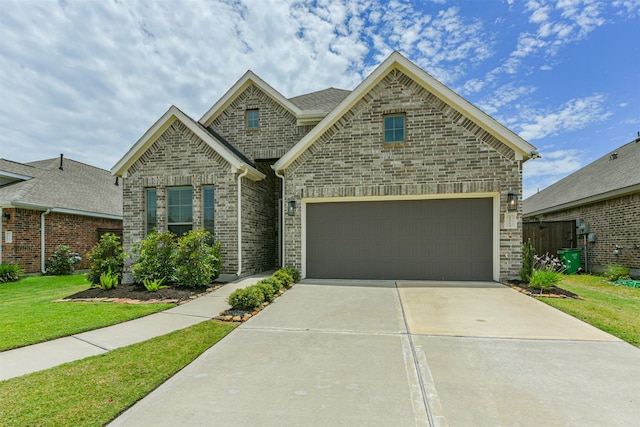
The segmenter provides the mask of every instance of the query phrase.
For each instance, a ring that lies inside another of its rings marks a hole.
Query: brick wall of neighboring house
[[[212,149],[179,121],[175,121],[129,169],[127,178],[123,179],[124,227],[124,240],[125,250],[130,253],[133,244],[143,239],[146,234],[145,195],[147,188],[157,188],[157,211],[158,231],[166,231],[166,188],[174,186],[192,186],[194,195],[193,206],[193,227],[197,228],[202,226],[201,215],[201,193],[203,185],[215,185],[214,211],[215,219],[215,239],[222,243],[223,263],[222,273],[235,274],[237,270],[237,174],[231,171],[230,165]],[[250,223],[248,219],[244,224],[245,236],[251,235]],[[256,265],[260,263],[245,259],[246,265]],[[127,262],[128,269],[135,258],[130,257]],[[126,275],[125,281],[133,280],[130,275]],[[243,188],[252,185],[244,184]],[[244,177],[243,182],[249,181]]]
[[[117,220],[51,212],[45,216],[45,251],[47,260],[55,252],[57,245],[66,245],[70,247],[71,251],[79,253],[82,258],[81,262],[75,266],[76,270],[90,268],[90,262],[86,254],[98,243],[101,233],[106,231],[122,229],[122,220]],[[21,265],[27,273],[37,273],[41,271],[41,211],[22,209],[3,209],[3,212],[10,213],[11,217],[8,223],[3,223],[3,232],[12,231],[12,243],[2,243],[2,262],[7,263],[15,263]]]
[[[544,214],[544,221],[569,220],[582,219],[589,224],[590,232],[596,234],[597,241],[589,246],[589,263],[594,272],[604,272],[610,264],[620,264],[636,270],[636,275],[640,275],[640,191],[619,197],[580,206],[565,210]],[[616,245],[622,246],[622,255],[616,256],[613,252]],[[634,245],[638,245],[637,250]]]
[[[515,161],[513,151],[397,70],[393,70],[286,170],[285,200],[296,200],[300,205],[303,190],[305,198],[323,197],[411,195],[490,192],[500,194],[501,226],[508,192],[521,193],[520,163]],[[518,277],[521,266],[521,219],[518,215],[518,229],[500,230],[500,278]],[[301,269],[301,256],[302,214],[286,218],[286,264]],[[384,145],[383,140],[383,114],[398,112],[406,113],[406,143],[401,145]]]
[[[297,126],[296,117],[256,86],[250,85],[241,93],[234,100],[209,126],[232,144],[250,159],[276,159],[281,157],[307,133],[311,130],[313,126]],[[246,122],[246,115],[248,109],[259,109],[259,128],[248,128]]]

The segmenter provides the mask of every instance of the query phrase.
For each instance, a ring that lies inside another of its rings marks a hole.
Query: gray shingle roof
[[[311,110],[327,112],[332,110],[352,92],[350,91],[331,87],[331,88],[297,96],[288,100],[302,110]]]
[[[546,188],[523,201],[523,216],[537,215],[612,197],[634,191],[640,191],[640,138],[614,150],[590,164]]]
[[[64,209],[99,215],[122,216],[122,185],[116,186],[114,176],[108,171],[66,158],[63,163],[63,170],[59,170],[60,158],[55,158],[26,163],[20,163],[0,158],[0,176],[5,172],[31,177],[31,179],[15,182],[0,186],[0,206],[6,207],[31,205],[41,208],[51,208]]]

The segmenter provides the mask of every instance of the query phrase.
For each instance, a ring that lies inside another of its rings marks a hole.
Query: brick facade
[[[393,69],[388,75],[347,112],[286,170],[286,201],[293,200],[300,204],[303,198],[387,196],[416,196],[446,194],[489,193],[499,195],[502,214],[506,209],[506,199],[509,192],[521,193],[520,164],[515,160],[513,151],[399,71]],[[519,221],[517,229],[500,229],[500,278],[518,277],[521,266],[521,229]],[[299,269],[302,267],[302,215],[286,217],[286,246],[285,263]],[[383,139],[383,118],[385,114],[399,112],[406,114],[406,142],[402,144],[384,144]]]
[[[79,253],[82,258],[81,262],[74,267],[78,270],[91,268],[87,254],[98,242],[101,234],[107,231],[122,229],[122,221],[118,220],[67,214],[52,212],[45,216],[45,259],[49,258],[54,252],[58,245],[66,245],[70,247],[71,251]],[[9,209],[5,208],[2,212],[10,214],[10,219],[2,225],[3,236],[2,243],[2,262],[18,264],[28,273],[41,273],[41,211],[22,209]],[[5,243],[4,232],[12,231],[12,243]]]
[[[583,219],[589,226],[589,232],[596,234],[596,242],[589,245],[588,260],[593,272],[604,272],[611,264],[620,264],[632,269],[635,276],[640,276],[640,242],[638,238],[640,234],[640,192],[633,193],[564,210],[544,214],[544,221],[573,220],[579,218]],[[616,256],[613,251],[617,245],[623,248],[620,256]]]

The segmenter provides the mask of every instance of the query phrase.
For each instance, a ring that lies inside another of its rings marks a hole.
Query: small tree
[[[98,244],[94,246],[88,254],[88,257],[92,263],[90,272],[88,274],[88,280],[95,285],[100,285],[100,276],[104,273],[110,274],[118,277],[118,282],[122,281],[124,265],[124,260],[127,256],[124,252],[118,236],[112,233],[106,233],[101,238]]]
[[[191,287],[206,286],[219,275],[220,255],[220,244],[208,244],[213,241],[212,235],[202,227],[201,229],[191,230],[185,235],[179,238],[176,250],[173,257],[173,263],[175,267],[174,274],[175,281],[181,285]]]
[[[133,276],[136,282],[141,283],[145,281],[155,281],[170,282],[174,280],[174,269],[173,258],[176,247],[176,235],[167,230],[160,233],[152,232],[133,249],[137,256],[137,261],[132,267]]]
[[[534,269],[535,259],[535,248],[532,246],[531,239],[528,239],[528,241],[522,245],[522,268],[520,273],[521,279],[525,282],[529,282]]]
[[[48,258],[48,262],[47,273],[53,275],[70,275],[74,273],[74,266],[82,260],[78,253],[71,252],[69,246],[63,245],[58,245],[54,254]]]

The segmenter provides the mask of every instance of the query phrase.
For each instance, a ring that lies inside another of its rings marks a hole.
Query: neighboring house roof
[[[188,116],[176,107],[172,105],[167,111],[131,148],[118,162],[111,170],[114,175],[121,176],[126,178],[128,170],[138,159],[156,140],[167,128],[177,120],[179,121],[206,143],[228,162],[236,172],[248,171],[247,177],[255,181],[263,179],[265,175],[256,169],[256,167],[246,157],[218,135],[205,127]]]
[[[523,139],[463,98],[397,52],[394,52],[363,81],[358,87],[347,96],[328,114],[300,141],[279,160],[273,166],[275,170],[282,170],[288,167],[328,129],[334,124],[393,69],[397,68],[436,96],[471,120],[508,146],[513,149],[517,160],[527,160],[535,148]]]
[[[331,87],[323,90],[297,96],[289,99],[293,104],[297,106],[302,110],[311,110],[322,111],[326,113],[331,111],[351,93],[351,91]]]
[[[523,216],[530,217],[615,197],[640,190],[640,137],[635,140],[613,151],[546,188],[523,201]]]
[[[0,208],[21,208],[39,210],[51,209],[58,212],[118,219],[122,219],[122,186],[115,186],[115,179],[108,171],[69,159],[63,159],[63,167],[60,171],[60,157],[27,163],[20,163],[0,158]]]

